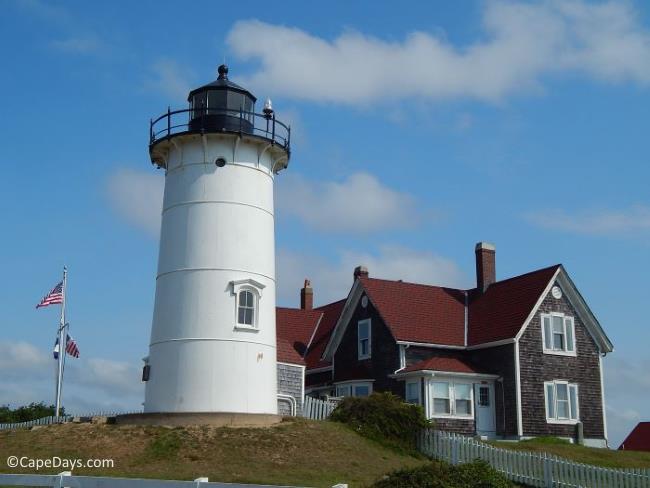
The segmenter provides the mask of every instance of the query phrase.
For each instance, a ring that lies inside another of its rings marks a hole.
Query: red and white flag
[[[63,304],[63,282],[60,282],[44,297],[36,307],[37,308],[43,307],[55,304]]]

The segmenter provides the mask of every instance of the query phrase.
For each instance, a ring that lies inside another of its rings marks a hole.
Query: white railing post
[[[348,488],[348,484],[345,484],[342,483],[334,485],[333,484],[332,488]]]
[[[203,483],[207,483],[209,482],[209,478],[207,477],[198,477],[200,478],[196,478],[194,481],[196,484],[196,488],[200,488],[201,484]]]
[[[65,484],[64,481],[67,478],[72,477],[72,472],[70,471],[65,471],[57,474],[58,478],[57,483],[55,486],[57,488],[69,488],[69,485]]]

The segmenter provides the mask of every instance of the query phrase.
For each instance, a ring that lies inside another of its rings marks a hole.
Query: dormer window
[[[575,343],[575,335],[574,318],[560,313],[553,312],[548,314],[541,314],[543,348],[543,352],[547,354],[569,355],[576,356]]]
[[[259,303],[262,296],[262,291],[265,285],[254,280],[250,279],[231,281],[232,290],[235,300],[235,328],[239,329],[255,331],[259,330]]]

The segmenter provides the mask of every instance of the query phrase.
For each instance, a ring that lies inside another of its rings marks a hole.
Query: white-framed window
[[[405,387],[406,391],[405,392],[405,401],[408,403],[421,404],[420,399],[420,389],[421,391],[420,379],[412,381],[407,381]]]
[[[365,397],[369,396],[372,392],[372,382],[356,382],[352,383],[348,383],[340,384],[336,386],[336,397],[347,397],[351,396],[356,397]]]
[[[252,327],[256,324],[256,298],[254,292],[248,289],[242,289],[238,294],[238,319],[237,321],[238,325],[244,325]]]
[[[358,358],[359,360],[371,358],[371,319],[365,319],[359,321],[357,330],[358,334]]]
[[[450,417],[473,418],[473,389],[471,383],[459,382],[450,381],[432,381],[432,413],[434,417]]]
[[[232,290],[235,300],[235,313],[234,321],[236,329],[240,329],[253,331],[257,331],[259,327],[259,303],[262,296],[262,291],[265,285],[249,279],[231,282]]]
[[[545,398],[546,418],[548,423],[575,423],[579,421],[579,408],[578,385],[561,380],[548,381],[544,383],[544,392]]]
[[[552,312],[547,314],[541,314],[543,348],[543,352],[547,354],[569,355],[576,356],[575,332],[574,318],[561,313]]]

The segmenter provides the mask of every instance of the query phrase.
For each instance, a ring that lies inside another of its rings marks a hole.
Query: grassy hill
[[[11,455],[45,459],[55,456],[74,459],[114,459],[114,469],[78,469],[73,472],[78,475],[180,479],[190,480],[206,475],[211,481],[278,484],[320,487],[328,487],[341,482],[349,483],[352,488],[368,485],[394,469],[414,466],[424,463],[424,459],[398,454],[360,436],[342,424],[292,419],[267,429],[242,429],[203,427],[173,428],[84,424],[70,424],[42,427],[34,430],[0,431],[0,473],[35,472],[28,469],[9,469],[6,464],[7,457]],[[55,473],[62,469],[39,470],[39,474]]]

